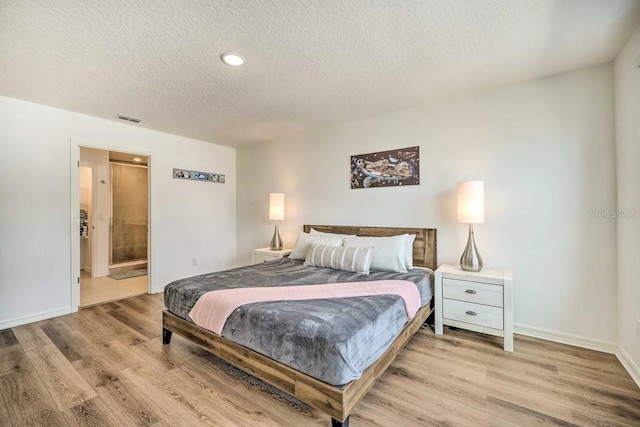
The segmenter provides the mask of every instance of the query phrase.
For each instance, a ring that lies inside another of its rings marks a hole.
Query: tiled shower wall
[[[112,234],[111,238],[112,258],[112,264],[143,259],[147,259],[147,234],[148,192],[147,168],[117,164],[112,164]]]

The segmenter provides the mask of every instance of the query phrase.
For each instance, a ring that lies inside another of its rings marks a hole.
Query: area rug
[[[147,275],[147,269],[137,269],[115,274],[110,274],[107,276],[116,280],[120,280],[143,276]]]
[[[210,353],[203,351],[205,354],[202,356],[209,359],[214,364],[219,366],[228,374],[237,378],[247,386],[251,388],[257,388],[267,392],[276,398],[287,403],[291,407],[304,412],[311,412],[313,409],[305,403],[271,385],[251,375],[232,365],[224,360]]]

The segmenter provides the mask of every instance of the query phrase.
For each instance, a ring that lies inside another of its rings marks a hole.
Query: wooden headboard
[[[352,235],[380,237],[391,236],[405,234],[416,234],[416,238],[413,246],[413,260],[414,266],[430,268],[435,271],[438,267],[437,262],[437,230],[428,228],[411,228],[389,227],[348,226],[308,225],[304,225],[303,230],[308,233],[311,228],[321,232]]]

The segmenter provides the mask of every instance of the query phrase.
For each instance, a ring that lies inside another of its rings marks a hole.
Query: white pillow
[[[407,273],[406,260],[406,253],[408,234],[388,237],[360,237],[345,239],[344,244],[345,247],[359,246],[360,247],[374,247],[373,258],[371,264],[371,268],[377,270],[398,272],[403,273]]]
[[[358,237],[355,235],[347,235],[343,234],[327,233],[318,231],[312,228],[311,227],[310,233],[311,235],[315,235],[334,236],[339,236],[345,238],[351,238]]]
[[[344,239],[342,236],[330,235],[312,235],[301,230],[295,245],[289,257],[291,259],[305,259],[308,251],[312,243],[320,244],[330,246],[341,246]]]
[[[304,263],[305,266],[312,266],[352,272],[367,275],[369,274],[373,251],[372,247],[339,247],[311,244]]]
[[[405,265],[407,269],[408,270],[413,269],[413,245],[417,235],[416,234],[412,234],[408,236],[407,241],[406,254],[405,252],[406,260]]]

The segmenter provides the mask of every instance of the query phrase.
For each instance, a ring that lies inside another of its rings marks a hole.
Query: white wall
[[[618,338],[629,370],[635,373],[636,382],[640,385],[640,325],[636,326],[636,322],[640,322],[640,284],[638,272],[638,262],[640,258],[640,195],[639,187],[640,179],[640,68],[640,27],[625,46],[615,61],[616,150],[617,154],[617,186],[618,210],[631,216],[619,216],[617,220],[618,288]]]
[[[234,149],[91,117],[0,96],[0,329],[46,317],[67,313],[71,308],[70,230],[71,178],[71,139],[82,145],[150,155],[151,243],[150,275],[152,290],[159,291],[170,281],[187,276],[230,267],[235,263],[235,215],[236,173]],[[215,172],[226,174],[226,185],[172,179],[173,167]],[[197,259],[198,267],[192,267],[192,258]]]
[[[457,263],[466,243],[467,226],[455,222],[455,187],[457,180],[485,180],[486,224],[474,226],[476,241],[487,268],[511,269],[514,274],[515,322],[529,334],[562,336],[567,342],[576,338],[580,343],[612,349],[616,340],[616,230],[614,222],[591,219],[590,210],[616,206],[612,64],[608,64],[549,78],[533,81],[422,109],[406,110],[319,130],[298,139],[247,146],[237,150],[238,178],[238,262],[249,264],[251,249],[268,246],[274,228],[267,215],[268,192],[286,193],[286,219],[280,223],[285,246],[293,246],[298,229],[305,223],[355,225],[437,227],[439,263]],[[349,189],[350,155],[413,146],[420,145],[422,183],[418,186],[353,190]]]

